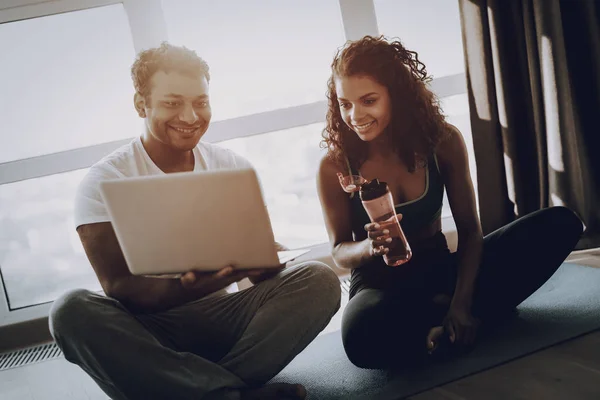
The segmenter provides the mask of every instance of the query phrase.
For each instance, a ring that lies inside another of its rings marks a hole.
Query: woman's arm
[[[456,127],[451,126],[451,134],[438,148],[437,155],[441,173],[444,179],[449,202],[456,225],[458,234],[458,277],[452,302],[452,306],[470,311],[471,303],[482,253],[483,237],[477,210],[474,190],[470,174],[467,151],[462,135]]]
[[[318,192],[327,231],[332,249],[332,256],[337,265],[341,268],[352,269],[362,266],[374,257],[371,253],[371,239],[366,239],[357,243],[353,239],[351,224],[351,209],[348,194],[343,191],[338,180],[337,173],[346,170],[325,157],[321,162],[317,178]]]

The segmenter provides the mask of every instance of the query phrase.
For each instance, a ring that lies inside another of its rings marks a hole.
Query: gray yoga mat
[[[491,336],[482,339],[471,353],[456,359],[406,371],[365,370],[353,366],[348,360],[343,349],[339,331],[320,336],[292,361],[272,382],[289,382],[302,383],[308,390],[310,399],[397,399],[409,396],[495,366],[600,328],[600,269],[564,263],[551,279],[528,299],[520,305],[518,317],[498,330]]]

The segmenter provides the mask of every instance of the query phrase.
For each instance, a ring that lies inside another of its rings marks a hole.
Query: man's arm
[[[230,268],[225,268],[217,273],[212,274],[187,274],[181,279],[169,279],[135,276],[130,273],[128,268],[111,223],[106,222],[82,225],[76,228],[88,258],[106,294],[118,300],[129,309],[135,312],[156,312],[168,309],[200,298],[226,287],[230,284],[254,273],[250,271],[234,271]]]

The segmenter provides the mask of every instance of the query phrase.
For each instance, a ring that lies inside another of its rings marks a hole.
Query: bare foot
[[[306,398],[306,390],[302,385],[296,384],[276,383],[278,384],[270,384],[259,388],[244,390],[242,393],[242,400],[301,400]]]

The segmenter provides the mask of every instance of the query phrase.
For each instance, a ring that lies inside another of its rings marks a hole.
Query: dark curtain
[[[488,233],[525,214],[553,205],[564,205],[576,212],[587,227],[577,249],[600,246],[600,151],[600,0],[459,0],[465,56],[467,81],[474,147],[478,176],[478,190],[482,228]]]

